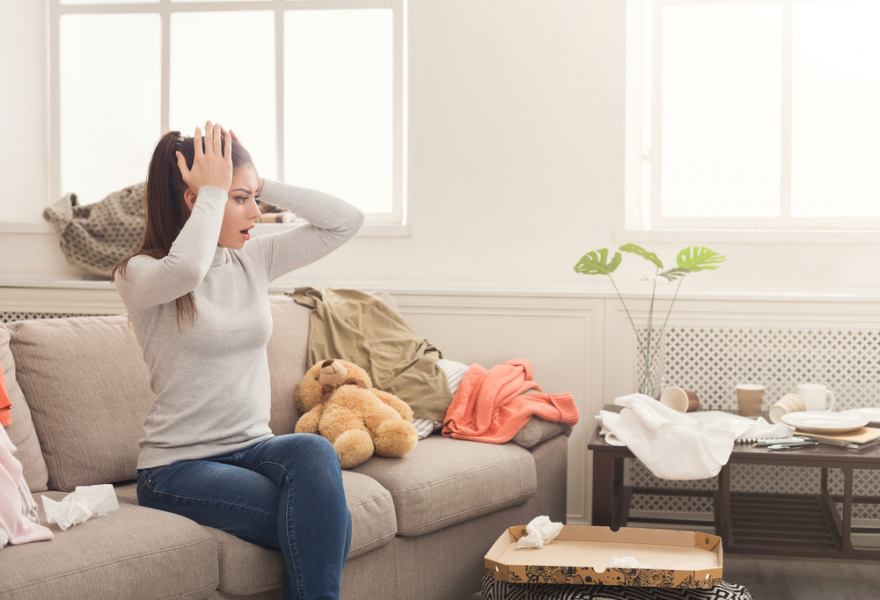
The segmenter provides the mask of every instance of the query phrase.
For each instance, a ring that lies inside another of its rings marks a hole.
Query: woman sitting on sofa
[[[159,140],[151,159],[145,193],[146,230],[139,250],[116,265],[111,278],[124,302],[150,372],[150,382],[156,397],[144,420],[145,435],[139,442],[137,493],[139,505],[176,513],[266,548],[281,549],[287,568],[283,584],[283,598],[338,599],[341,574],[351,542],[351,519],[344,496],[339,459],[331,444],[321,436],[298,434],[274,436],[270,429],[270,385],[266,346],[273,329],[267,290],[272,279],[320,259],[353,237],[365,219],[361,210],[328,194],[260,178],[250,156],[233,133],[207,121],[204,138],[196,127],[194,139],[171,130]],[[302,216],[310,223],[292,230],[250,240],[249,231],[261,214],[256,202],[257,197]]]

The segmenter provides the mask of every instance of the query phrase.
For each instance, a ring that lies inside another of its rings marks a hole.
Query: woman
[[[273,329],[266,286],[275,278],[324,256],[353,237],[363,223],[364,213],[347,203],[323,193],[259,178],[250,156],[233,133],[207,121],[204,138],[196,127],[194,139],[170,131],[161,138],[151,158],[145,194],[146,228],[140,249],[115,267],[111,278],[124,302],[150,372],[150,384],[157,397],[146,415],[137,464],[139,505],[179,514],[267,548],[280,549],[288,566],[282,587],[284,599],[338,599],[341,574],[351,541],[351,518],[345,501],[338,458],[330,442],[318,435],[300,434],[274,436],[269,428],[270,392],[266,346]],[[249,231],[260,216],[256,197],[292,211],[308,220],[309,224],[286,232],[250,239]]]

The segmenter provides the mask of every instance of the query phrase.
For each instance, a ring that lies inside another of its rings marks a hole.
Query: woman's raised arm
[[[268,268],[268,281],[272,281],[283,274],[316,261],[344,244],[358,232],[364,221],[364,213],[356,207],[330,194],[266,179],[261,190],[261,200],[291,211],[306,219],[309,223],[285,232],[257,237],[246,244],[245,251],[260,253]]]

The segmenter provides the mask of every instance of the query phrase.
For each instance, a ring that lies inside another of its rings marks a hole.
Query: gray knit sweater
[[[252,238],[238,251],[217,245],[228,193],[214,186],[201,187],[191,215],[171,247],[168,257],[159,260],[142,255],[131,258],[124,278],[116,274],[115,285],[125,305],[150,373],[150,384],[157,397],[146,415],[137,465],[139,469],[238,452],[272,436],[270,428],[270,383],[266,348],[272,329],[267,289],[270,282],[285,273],[320,259],[356,235],[365,217],[358,208],[325,193],[266,180],[260,198],[304,217],[309,224],[281,233]],[[193,291],[198,311],[194,323],[183,317],[178,330],[175,299]]]

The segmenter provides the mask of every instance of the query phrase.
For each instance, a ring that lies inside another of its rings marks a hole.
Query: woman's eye
[[[248,197],[237,197],[235,198],[239,203],[243,203],[247,201]]]

